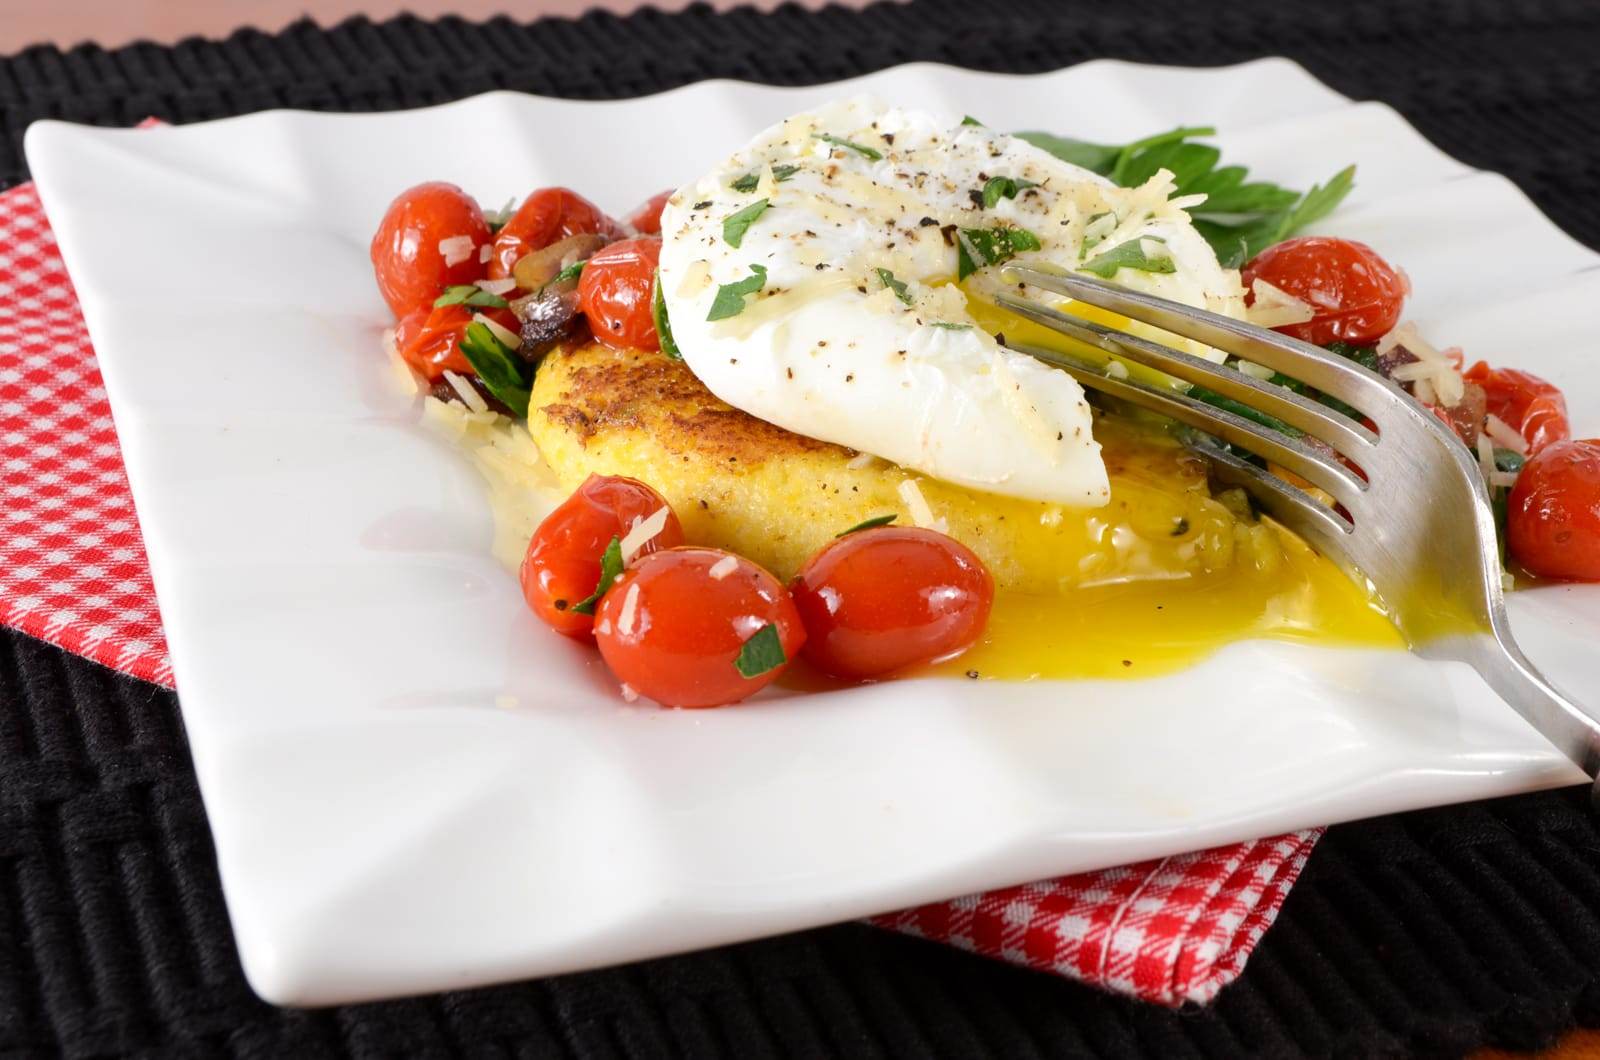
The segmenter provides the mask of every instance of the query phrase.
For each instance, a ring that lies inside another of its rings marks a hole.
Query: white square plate
[[[1385,106],[1348,102],[1285,60],[1191,71],[1102,61],[1032,78],[911,65],[842,84],[793,89],[710,81],[646,99],[594,103],[493,94],[437,108],[364,117],[277,112],[177,128],[118,132],[45,122],[29,129],[26,149],[99,354],[149,552],[187,725],[245,969],[259,994],[278,1003],[329,1003],[548,974],[832,922],[978,890],[1374,813],[1580,781],[1580,776],[1465,669],[1389,653],[1244,642],[1177,676],[1139,682],[997,684],[923,679],[823,695],[766,697],[743,709],[696,713],[623,706],[593,656],[539,630],[489,549],[492,525],[484,490],[465,458],[418,424],[418,405],[395,387],[377,340],[386,320],[366,259],[369,236],[395,192],[424,179],[453,180],[493,205],[541,184],[570,184],[616,211],[688,177],[782,115],[857,90],[1014,129],[1041,128],[1113,143],[1179,124],[1216,124],[1228,160],[1302,188],[1357,160],[1358,188],[1325,229],[1369,241],[1409,271],[1417,290],[1409,312],[1439,342],[1544,374],[1567,388],[1579,432],[1600,430],[1600,376],[1591,365],[1600,257],[1558,232],[1508,181],[1447,159]],[[1513,618],[1529,652],[1558,682],[1594,697],[1600,587],[1547,587],[1513,596]]]

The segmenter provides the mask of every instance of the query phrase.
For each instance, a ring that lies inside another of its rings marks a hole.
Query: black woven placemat
[[[174,696],[11,633],[0,634],[0,1053],[11,1055],[293,1056],[1050,1055],[1268,1056],[1462,1052],[1484,1042],[1538,1046],[1575,1022],[1600,1026],[1600,831],[1580,792],[1553,793],[1342,826],[1331,830],[1242,978],[1205,1011],[1171,1013],[920,942],[851,925],[595,973],[419,999],[314,1012],[275,1011],[253,998],[241,977]],[[597,16],[571,22],[356,21],[325,31],[303,23],[275,36],[242,32],[224,43],[28,51],[0,62],[0,188],[26,178],[21,132],[41,116],[125,126],[149,115],[181,122],[283,106],[361,111],[433,103],[498,87],[583,97],[627,96],[717,75],[787,83],[831,79],[914,59],[1030,72],[1103,55],[1200,66],[1286,53],[1347,94],[1386,100],[1458,159],[1508,174],[1570,233],[1600,246],[1600,5],[1591,0],[1427,3],[1147,0],[1138,4],[930,1],[859,11]]]

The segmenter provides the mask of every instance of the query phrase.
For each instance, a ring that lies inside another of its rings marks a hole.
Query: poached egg
[[[720,400],[790,431],[852,448],[948,482],[999,494],[1090,508],[1109,499],[1108,479],[1082,389],[1072,377],[1013,350],[980,324],[970,301],[989,303],[1004,285],[999,268],[1007,260],[1093,270],[1117,283],[1242,319],[1243,295],[1237,270],[1224,270],[1185,212],[1166,170],[1138,188],[1123,188],[1017,138],[976,125],[858,97],[802,113],[766,130],[707,174],[676,192],[663,210],[660,288],[676,343],[691,370]],[[1049,305],[1067,308],[1068,299],[1028,287],[1020,293]],[[1220,362],[1221,353],[1188,343],[1190,351]]]

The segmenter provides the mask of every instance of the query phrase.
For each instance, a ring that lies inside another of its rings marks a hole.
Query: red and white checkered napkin
[[[154,592],[106,398],[75,295],[34,189],[27,184],[0,194],[0,558],[0,622],[126,673],[171,687],[172,677]],[[1273,919],[1320,833],[1310,831],[985,893],[877,918],[874,923],[1162,1004],[1207,1001],[1238,974],[1254,946]]]

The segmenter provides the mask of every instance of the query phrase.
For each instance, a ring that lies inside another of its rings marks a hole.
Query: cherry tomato
[[[593,594],[601,575],[601,557],[613,537],[624,538],[636,523],[667,507],[666,523],[658,534],[640,547],[639,556],[683,544],[682,525],[663,497],[648,485],[627,477],[591,475],[571,496],[544,519],[531,538],[519,575],[524,596],[533,612],[559,632],[578,639],[591,638],[594,615],[575,612],[572,608]]]
[[[625,220],[639,234],[659,234],[661,230],[661,214],[666,203],[674,192],[672,188],[653,196],[640,205]]]
[[[1466,371],[1464,378],[1483,387],[1487,398],[1487,412],[1501,419],[1526,440],[1530,456],[1557,441],[1566,440],[1570,435],[1565,399],[1558,387],[1535,375],[1517,369],[1495,369],[1480,361]]]
[[[442,182],[422,183],[402,193],[390,205],[371,243],[370,254],[381,294],[398,319],[429,306],[447,286],[471,283],[485,276],[485,266],[480,260],[480,247],[489,242],[490,234],[480,206],[457,186]],[[472,245],[453,252],[449,258],[440,249],[441,242],[465,236]]]
[[[1508,547],[1513,557],[1532,574],[1542,577],[1600,582],[1600,440],[1561,440],[1545,446],[1524,465],[1511,492],[1508,509]]]
[[[976,642],[986,625],[994,597],[993,578],[976,554],[948,536],[927,529],[885,527],[852,532],[823,547],[798,574],[790,586],[807,632],[806,659],[832,676],[853,679],[872,678],[960,653]]]
[[[617,222],[584,197],[568,189],[558,187],[535,190],[495,236],[488,266],[489,278],[498,279],[510,276],[515,262],[526,254],[572,235],[592,232],[619,239],[624,233]]]
[[[1243,267],[1242,276],[1248,304],[1254,301],[1252,284],[1258,278],[1309,304],[1316,315],[1308,322],[1280,326],[1274,330],[1319,346],[1338,340],[1358,344],[1372,343],[1397,326],[1408,288],[1403,277],[1367,245],[1354,241],[1310,235],[1288,240],[1268,248]]]
[[[653,314],[653,287],[661,245],[660,238],[647,237],[616,242],[601,249],[590,258],[579,281],[579,300],[595,338],[609,348],[660,349]]]
[[[397,350],[405,361],[430,381],[437,381],[447,369],[462,374],[471,374],[475,371],[460,350],[459,341],[473,320],[473,313],[479,312],[515,333],[520,325],[512,311],[502,308],[474,309],[458,304],[435,308],[416,310],[402,319],[396,329],[395,339]]]
[[[600,652],[613,673],[630,690],[667,706],[697,708],[722,706],[745,699],[770,683],[804,646],[806,634],[789,593],[773,575],[751,561],[718,549],[688,547],[656,552],[635,563],[605,596],[596,615],[595,632]],[[784,661],[748,678],[736,664],[747,643],[769,625],[774,626]]]

